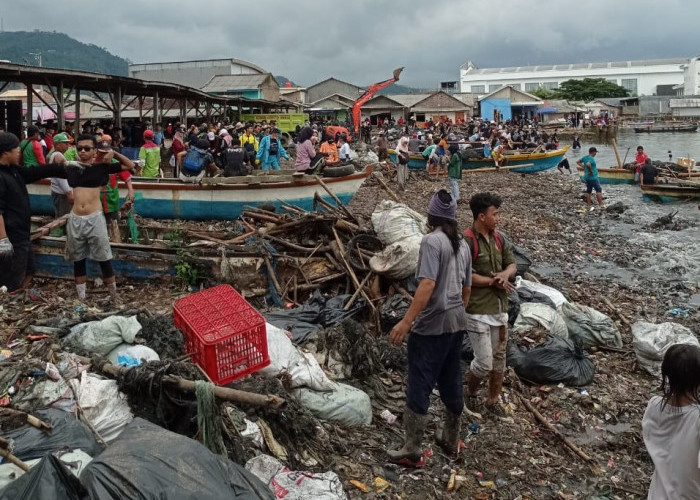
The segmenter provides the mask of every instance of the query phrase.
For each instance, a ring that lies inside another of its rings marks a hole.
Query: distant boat
[[[135,206],[136,212],[143,217],[158,219],[213,220],[234,220],[240,215],[245,207],[266,204],[280,207],[285,203],[312,211],[316,194],[329,203],[334,203],[333,199],[313,176],[285,171],[272,171],[268,174],[221,178],[204,178],[200,184],[187,183],[175,178],[153,179],[133,177],[132,186],[138,197]],[[364,170],[340,177],[326,177],[322,179],[327,188],[343,203],[347,205],[374,167],[369,164]],[[33,215],[50,215],[54,213],[49,180],[27,185]],[[120,196],[126,196],[126,190],[120,187]]]
[[[689,185],[671,184],[662,183],[664,184],[642,185],[640,187],[644,197],[647,200],[664,203],[674,202],[682,200],[691,200],[700,199],[700,183],[696,186]]]
[[[699,126],[694,123],[679,123],[667,122],[665,123],[655,123],[643,126],[635,126],[633,130],[637,133],[642,133],[679,132],[695,132]]]
[[[528,164],[522,168],[515,168],[510,170],[517,173],[534,173],[550,169],[556,167],[568,150],[570,146],[566,146],[560,149],[534,153],[516,152],[505,154],[507,161],[506,165],[510,167],[516,166],[520,164]],[[495,166],[493,158],[469,158],[463,160],[462,165],[464,170],[472,170],[491,167]],[[426,165],[426,159],[420,154],[410,154],[408,168],[415,169],[425,169]],[[395,150],[389,148],[388,153],[392,161],[396,163],[397,159]]]
[[[614,168],[598,168],[598,176],[600,184],[635,184],[634,178],[635,174],[633,169],[618,168]],[[695,178],[700,178],[700,171],[689,173],[685,172],[677,172],[676,175],[681,179],[690,177]],[[577,166],[581,181],[583,181],[583,167]]]

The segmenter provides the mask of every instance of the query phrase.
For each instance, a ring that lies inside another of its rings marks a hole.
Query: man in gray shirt
[[[422,239],[419,254],[419,261],[416,275],[420,282],[411,305],[403,318],[391,331],[390,340],[395,345],[401,344],[408,333],[408,376],[406,409],[403,417],[406,434],[405,445],[398,450],[387,452],[391,461],[402,465],[421,466],[425,463],[421,443],[428,417],[429,397],[436,383],[446,410],[446,416],[443,431],[436,433],[437,440],[449,456],[457,456],[461,414],[463,407],[462,375],[460,359],[462,340],[466,330],[466,309],[471,291],[471,254],[457,227],[456,216],[456,202],[446,190],[442,189],[431,198],[428,209],[428,224],[433,230]]]

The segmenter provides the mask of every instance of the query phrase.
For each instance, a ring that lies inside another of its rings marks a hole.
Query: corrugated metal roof
[[[270,74],[251,74],[249,75],[215,75],[202,87],[202,91],[210,93],[225,92],[235,90],[241,90],[258,89],[270,76]]]
[[[431,96],[432,94],[425,93],[423,94],[391,94],[390,97],[393,100],[408,108],[412,107],[417,103]]]
[[[680,65],[689,63],[689,59],[683,59],[675,58],[673,59],[658,59],[642,61],[623,61],[601,62],[550,65],[527,66],[521,67],[485,68],[470,68],[466,72],[472,75],[482,75],[504,73],[513,73],[530,71],[535,72],[540,72],[556,70],[562,71],[584,69],[622,68],[635,67],[645,67],[657,65]]]

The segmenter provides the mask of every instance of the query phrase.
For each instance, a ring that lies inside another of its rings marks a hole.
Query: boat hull
[[[515,166],[521,164],[528,164],[522,168],[510,169],[514,172],[521,173],[534,173],[544,171],[556,167],[568,150],[568,146],[561,149],[539,153],[512,154],[507,155],[507,166]],[[484,168],[494,167],[494,161],[490,158],[483,158],[481,159],[465,159],[462,163],[464,170],[474,170]],[[425,169],[426,165],[426,160],[419,154],[412,154],[409,158],[408,167],[412,169]],[[395,151],[390,149],[388,153],[391,160],[396,163],[397,159]]]
[[[634,179],[634,172],[626,169],[602,168],[598,168],[598,176],[600,184],[627,184],[631,185],[635,184]],[[584,181],[583,174],[583,167],[577,167],[581,181]]]
[[[283,182],[262,182],[255,184],[238,183],[234,184],[223,183],[193,184],[183,183],[173,179],[153,179],[133,178],[133,187],[138,197],[135,206],[136,213],[143,217],[159,219],[210,220],[232,220],[238,217],[246,207],[269,204],[279,208],[285,203],[294,205],[305,210],[312,210],[314,197],[317,194],[328,203],[334,203],[332,198],[315,179],[305,176],[302,180]],[[322,179],[327,187],[343,204],[349,202],[373,169],[370,165],[364,171],[344,177]],[[52,215],[54,210],[48,180],[28,185],[32,215]],[[127,193],[125,188],[120,188],[120,196],[125,197]]]
[[[680,132],[695,132],[698,127],[696,124],[687,125],[689,124],[680,124],[678,125],[671,125],[655,126],[655,125],[644,127],[634,127],[635,133],[645,133]]]
[[[663,203],[677,202],[683,200],[693,200],[700,199],[700,187],[684,186],[669,184],[658,184],[654,185],[644,185],[640,186],[645,200]]]

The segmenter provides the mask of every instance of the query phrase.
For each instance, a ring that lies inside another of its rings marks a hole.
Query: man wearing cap
[[[282,145],[279,139],[279,129],[273,127],[269,135],[264,136],[259,144],[259,148],[256,157],[256,159],[260,161],[262,170],[280,170],[280,158],[283,157],[288,160],[291,158]]]
[[[34,261],[30,241],[30,210],[29,197],[26,184],[48,177],[67,177],[67,172],[63,166],[55,164],[36,166],[28,169],[19,165],[21,152],[19,139],[13,133],[0,133],[0,286],[6,286],[9,292],[28,287],[34,271]]]
[[[34,125],[30,125],[27,129],[27,139],[23,140],[20,145],[23,165],[28,167],[47,164],[46,163],[43,149],[40,142],[41,138],[39,128]]]
[[[100,195],[105,218],[109,231],[111,241],[117,242],[121,242],[121,238],[118,226],[120,203],[118,181],[121,180],[125,183],[128,191],[126,205],[133,203],[135,197],[132,183],[130,170],[134,169],[134,162],[122,154],[114,151],[111,145],[112,141],[110,136],[106,135],[102,135],[101,140],[97,142],[97,146],[94,158],[94,163],[110,163],[116,165],[121,165],[122,169],[110,174],[106,183],[101,190]]]
[[[408,376],[406,392],[406,407],[403,417],[405,432],[405,445],[398,450],[387,452],[391,461],[403,465],[424,466],[422,438],[428,420],[429,398],[436,385],[446,409],[445,422],[441,433],[436,433],[437,441],[451,458],[457,455],[463,399],[461,364],[460,354],[466,323],[465,309],[469,301],[472,283],[471,268],[471,255],[458,230],[456,219],[456,203],[448,192],[443,189],[434,194],[428,205],[428,224],[432,231],[421,240],[416,274],[419,284],[411,304],[404,316],[390,332],[390,341],[395,345],[400,345],[408,334],[407,352]]]
[[[54,207],[55,218],[58,218],[69,213],[74,200],[73,191],[65,178],[55,177],[51,179],[51,194]],[[65,155],[70,147],[69,137],[64,132],[53,136],[54,149],[48,153],[49,163],[64,163],[66,159]],[[51,236],[62,236],[65,228],[61,227],[51,231]]]
[[[603,202],[602,189],[599,181],[597,168],[595,158],[598,150],[594,147],[589,147],[589,154],[583,157],[577,161],[577,165],[583,168],[584,173],[583,178],[586,184],[586,192],[585,199],[587,205],[591,205],[591,194],[594,189],[596,192],[596,197],[599,207],[603,208]]]
[[[139,159],[144,161],[144,165],[141,174],[142,177],[154,178],[159,176],[160,172],[160,161],[161,157],[160,150],[160,146],[154,142],[155,134],[153,130],[146,130],[143,132],[144,144],[139,151]]]

